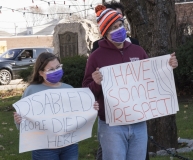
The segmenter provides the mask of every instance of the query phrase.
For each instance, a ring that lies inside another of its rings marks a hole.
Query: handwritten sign
[[[103,76],[102,86],[104,97],[105,106],[106,122],[107,123],[112,126],[115,125],[120,125],[136,123],[143,121],[168,115],[175,114],[179,109],[176,92],[173,74],[173,70],[168,61],[169,61],[170,55],[165,55],[167,56],[162,56],[138,61],[119,64],[101,68],[100,70]]]
[[[97,115],[97,111],[93,109],[94,97],[91,91],[87,88],[72,88],[68,89],[51,89],[36,93],[24,98],[13,104],[13,106],[16,110],[22,117],[22,121],[20,125],[20,142],[19,151],[20,153],[32,150],[51,148],[58,148],[70,145],[77,142],[85,139],[91,137],[92,129],[95,120]]]

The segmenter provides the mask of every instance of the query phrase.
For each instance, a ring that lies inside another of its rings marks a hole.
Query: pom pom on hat
[[[95,11],[97,19],[97,23],[98,25],[102,36],[104,36],[109,27],[115,22],[119,20],[123,21],[123,17],[120,13],[115,10],[110,8],[106,8],[106,7],[102,5],[99,5],[95,7]]]
[[[99,5],[95,7],[95,11],[96,15],[100,10],[100,12],[106,9],[107,8],[103,5]]]

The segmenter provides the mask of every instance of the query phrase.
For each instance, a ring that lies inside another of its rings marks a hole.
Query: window
[[[47,48],[47,51],[51,53],[53,53],[53,48]]]
[[[33,58],[33,51],[31,50],[24,50],[22,54],[21,55],[21,59]]]
[[[45,49],[47,48],[36,48],[38,49],[34,49],[35,56],[33,57],[36,58],[40,55],[40,54],[44,52],[49,52]]]
[[[14,59],[24,50],[22,49],[12,49],[10,50],[9,50],[2,54],[0,57],[4,59],[11,59],[9,60]]]

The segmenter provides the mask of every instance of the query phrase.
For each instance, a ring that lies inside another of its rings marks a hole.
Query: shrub
[[[176,89],[177,87],[178,91],[185,91],[190,93],[193,87],[193,39],[192,39],[182,46],[181,46],[177,49],[176,54],[178,61],[178,66],[174,71],[175,80],[176,84]]]
[[[82,86],[82,82],[84,75],[87,59],[87,57],[83,55],[83,56],[78,55],[76,56],[63,58],[61,61],[62,65],[63,63],[64,76],[62,77],[62,81],[65,83],[69,84],[76,88],[80,87]]]
[[[23,79],[24,82],[28,82],[31,76],[33,71],[33,67],[29,66],[31,67],[26,68],[28,69],[22,70],[19,72],[19,76]]]

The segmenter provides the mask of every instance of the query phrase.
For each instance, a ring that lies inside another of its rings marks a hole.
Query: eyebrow
[[[61,64],[59,64],[56,66],[56,68],[59,67]],[[55,68],[50,68],[46,70],[56,69]],[[46,69],[46,68],[45,68]]]

